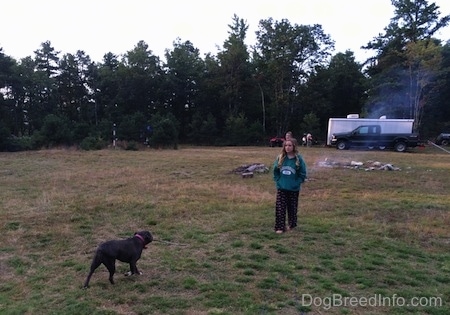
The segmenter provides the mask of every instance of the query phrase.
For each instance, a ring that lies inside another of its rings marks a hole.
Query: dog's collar
[[[145,242],[144,238],[140,235],[139,234],[135,234],[135,238],[136,237],[141,240],[143,244],[143,248],[148,248],[144,245],[146,245]]]

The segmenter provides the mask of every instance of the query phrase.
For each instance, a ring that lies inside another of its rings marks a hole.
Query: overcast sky
[[[215,55],[228,37],[229,28],[234,14],[246,21],[249,26],[246,43],[250,46],[256,44],[255,33],[260,20],[271,18],[277,21],[287,19],[291,24],[304,25],[320,24],[325,32],[334,40],[336,49],[333,54],[349,49],[353,51],[358,61],[363,61],[372,54],[359,49],[384,30],[393,16],[393,7],[390,0],[195,0],[131,0],[123,1],[101,0],[11,0],[0,3],[1,16],[0,21],[0,47],[5,55],[10,56],[18,60],[27,56],[34,56],[34,51],[40,48],[43,42],[50,41],[55,50],[61,52],[60,57],[67,53],[75,54],[77,50],[83,50],[93,61],[101,62],[104,54],[111,52],[119,56],[133,49],[138,42],[142,40],[147,43],[152,53],[164,59],[164,49],[172,49],[174,41],[179,37],[182,42],[189,40],[199,49],[202,57],[209,52]],[[440,6],[441,16],[450,14],[450,0],[428,0]],[[450,26],[436,36],[446,41],[450,39]]]

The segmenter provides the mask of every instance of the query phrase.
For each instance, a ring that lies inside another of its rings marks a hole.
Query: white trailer
[[[379,119],[353,118],[358,115],[348,115],[348,118],[330,118],[328,124],[327,145],[331,145],[330,141],[332,134],[336,133],[347,132],[351,131],[358,127],[362,125],[381,125],[381,133],[399,133],[408,134],[413,132],[413,127],[414,119],[387,119],[382,117]]]

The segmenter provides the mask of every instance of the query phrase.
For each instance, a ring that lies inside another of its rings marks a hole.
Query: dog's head
[[[134,236],[138,235],[141,240],[143,241],[144,245],[144,246],[152,242],[153,241],[153,237],[151,233],[148,231],[139,231],[134,233]]]

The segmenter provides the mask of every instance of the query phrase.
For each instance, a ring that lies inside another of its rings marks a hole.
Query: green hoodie
[[[297,155],[300,163],[299,167],[296,164],[296,157],[290,159],[286,156],[281,167],[282,168],[278,167],[278,156],[274,163],[273,177],[276,184],[276,188],[280,190],[295,191],[300,191],[301,185],[307,177],[306,165],[301,155]]]

